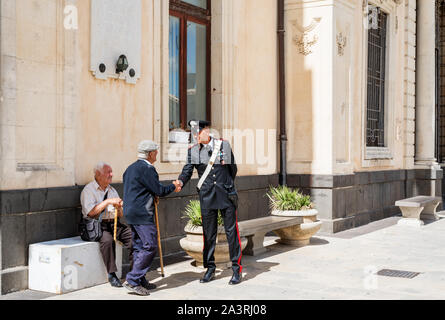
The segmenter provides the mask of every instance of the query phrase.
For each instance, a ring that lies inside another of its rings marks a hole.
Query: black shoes
[[[230,281],[229,282],[230,285],[234,285],[238,284],[242,281],[242,277],[241,273],[237,272],[234,272],[232,277]]]
[[[122,285],[120,281],[116,275],[117,274],[113,273],[108,275],[108,279],[112,287],[116,287],[118,288],[122,287]]]
[[[150,294],[147,289],[142,286],[143,285],[135,286],[129,284],[126,280],[123,285],[126,289],[138,295],[142,296],[146,296],[150,295]]]
[[[204,276],[200,281],[200,283],[207,283],[214,279],[215,273],[215,269],[208,269]],[[234,272],[232,277],[230,281],[229,282],[230,285],[234,285],[239,284],[242,280],[242,274],[238,272]]]
[[[145,277],[143,278],[142,278],[141,282],[141,286],[148,290],[153,290],[157,288],[157,286],[155,284],[151,283],[148,282]]]
[[[202,279],[200,279],[200,283],[207,283],[211,281],[212,280],[213,280],[215,273],[215,269],[208,269],[206,273]]]

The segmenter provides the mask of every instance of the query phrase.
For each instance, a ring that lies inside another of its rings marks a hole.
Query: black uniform
[[[237,198],[234,182],[237,172],[237,168],[229,142],[223,140],[221,146],[220,152],[210,172],[202,185],[199,195],[201,208],[204,237],[204,246],[203,255],[204,267],[211,269],[215,269],[215,261],[214,254],[216,242],[217,230],[217,222],[218,210],[220,210],[224,221],[224,225],[229,246],[229,251],[232,263],[232,268],[234,272],[242,273],[241,259],[242,255],[240,243],[240,237],[238,228],[236,207],[231,199]],[[201,145],[197,144],[188,149],[187,161],[178,179],[182,181],[184,185],[189,181],[196,167],[200,179],[206,169],[212,154],[215,141],[213,137],[208,145]]]

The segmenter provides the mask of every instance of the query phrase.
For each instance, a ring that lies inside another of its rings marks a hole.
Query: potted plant
[[[270,201],[271,215],[277,216],[290,217],[298,216],[303,217],[303,224],[285,228],[274,231],[280,238],[279,242],[286,244],[297,246],[304,246],[310,243],[310,239],[321,227],[322,222],[316,219],[318,213],[309,195],[304,195],[297,189],[293,190],[286,186],[281,186],[277,187],[270,187],[269,191],[267,195]]]
[[[183,250],[195,260],[196,266],[203,266],[203,234],[200,203],[198,200],[191,200],[186,207],[184,213],[183,218],[189,219],[184,229],[187,237],[180,239],[180,244]],[[218,215],[218,231],[214,256],[215,256],[215,262],[218,267],[227,268],[231,267],[231,264],[228,244],[226,236],[222,217],[220,213]],[[247,246],[247,239],[243,237],[241,240],[241,245],[242,251]]]

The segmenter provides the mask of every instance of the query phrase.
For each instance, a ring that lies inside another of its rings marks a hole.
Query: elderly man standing
[[[114,214],[118,211],[113,208],[122,207],[122,202],[116,190],[111,185],[113,174],[111,166],[103,162],[99,162],[94,169],[94,180],[85,186],[81,194],[82,215],[84,219],[97,219],[101,218],[101,222],[102,236],[99,241],[100,245],[100,249],[108,274],[109,281],[113,287],[123,287],[115,272],[117,271],[115,256],[115,245],[113,237],[114,231]],[[130,250],[130,265],[132,260],[132,245],[131,241],[132,237],[131,231],[129,227],[123,224],[118,219],[117,224],[117,239],[122,242],[124,246]],[[123,217],[121,212],[118,217]]]
[[[156,285],[149,283],[145,277],[151,265],[157,250],[157,230],[154,218],[156,197],[162,197],[166,196],[174,191],[179,192],[180,188],[176,182],[166,186],[164,186],[160,183],[158,173],[153,165],[157,159],[159,146],[151,140],[145,140],[140,143],[138,147],[138,160],[129,166],[123,175],[124,187],[124,215],[131,229],[133,235],[134,261],[133,268],[127,275],[123,286],[136,294],[145,296],[150,294],[148,290],[156,288]]]

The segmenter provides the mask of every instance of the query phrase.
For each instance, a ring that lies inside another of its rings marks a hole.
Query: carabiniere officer
[[[225,230],[229,247],[229,252],[232,263],[233,276],[228,283],[232,285],[240,283],[242,278],[242,267],[241,262],[242,252],[240,244],[240,238],[237,220],[237,204],[238,198],[234,183],[237,172],[237,166],[229,142],[210,137],[210,121],[190,121],[189,125],[192,129],[192,134],[198,143],[189,148],[186,163],[178,179],[180,184],[184,187],[192,176],[195,167],[199,176],[198,189],[201,208],[204,243],[203,257],[204,265],[207,270],[200,282],[207,283],[214,278],[216,268],[214,255],[216,243],[218,210],[220,211],[224,221]]]

